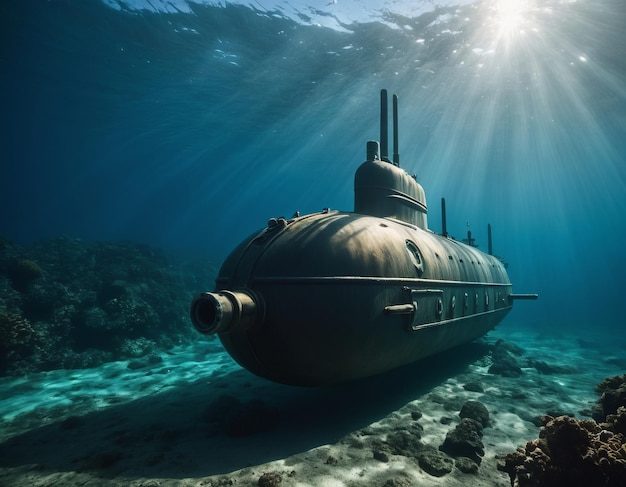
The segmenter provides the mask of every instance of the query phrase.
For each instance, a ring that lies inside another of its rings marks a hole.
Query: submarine
[[[466,244],[452,238],[447,234],[445,204],[442,198],[442,232],[438,234],[428,228],[425,192],[415,177],[400,168],[398,149],[398,96],[393,94],[393,156],[388,155],[388,99],[386,90],[381,90],[380,141],[367,141],[365,162],[358,167],[354,180],[354,213],[325,209],[317,213],[269,219],[267,226],[255,232],[238,245],[225,260],[217,276],[215,290],[198,294],[191,303],[190,318],[196,330],[203,335],[217,334],[224,347],[234,360],[254,374],[278,383],[301,386],[322,386],[355,380],[387,371],[479,338],[495,327],[511,310],[515,299],[537,299],[537,294],[514,294],[504,262],[491,253],[491,232],[489,226],[489,252],[485,253],[477,249],[469,231]]]

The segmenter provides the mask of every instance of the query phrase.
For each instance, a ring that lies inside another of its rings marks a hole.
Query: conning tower
[[[380,144],[376,141],[367,141],[366,160],[358,169],[355,175],[354,193],[355,203],[355,213],[375,216],[392,218],[415,225],[423,230],[427,230],[427,209],[425,193],[422,187],[415,178],[399,167],[398,132],[398,96],[393,94],[393,161],[388,158],[388,122],[387,91],[382,89],[381,94],[380,135]]]

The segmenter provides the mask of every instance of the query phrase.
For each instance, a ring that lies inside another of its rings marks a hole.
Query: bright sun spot
[[[528,16],[532,9],[531,4],[532,0],[495,0],[493,5],[494,19],[497,30],[497,40],[500,41],[510,42],[511,40],[524,34],[527,26]]]

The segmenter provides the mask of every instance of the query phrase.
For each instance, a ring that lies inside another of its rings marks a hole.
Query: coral
[[[34,331],[28,320],[17,314],[9,313],[0,311],[0,348],[10,348],[28,343],[30,341]]]
[[[606,420],[603,424],[612,432],[621,434],[626,436],[626,406],[620,406],[617,411],[615,415],[607,415]]]
[[[42,270],[36,262],[26,259],[22,259],[9,268],[8,275],[14,289],[20,292],[26,292],[31,283],[40,277],[42,273]]]
[[[593,417],[598,421],[602,421],[609,415],[615,414],[620,406],[626,406],[626,374],[619,376],[615,376],[607,378],[602,382],[596,386],[596,391],[602,394],[598,402],[598,407]]]
[[[30,372],[66,367],[90,367],[109,360],[132,359],[147,356],[156,350],[193,340],[197,337],[188,319],[188,305],[197,290],[211,287],[216,270],[205,262],[192,262],[164,254],[149,247],[128,242],[86,242],[61,236],[53,240],[39,242],[31,247],[24,247],[3,240],[0,249],[0,294],[1,334],[8,339],[0,342],[0,375],[19,375]]]
[[[626,423],[626,408],[620,407],[616,415],[612,415],[609,422],[599,424],[591,420],[579,420],[566,416],[554,417],[546,416],[538,439],[528,442],[525,447],[507,455],[499,468],[509,474],[512,486],[545,486],[598,485],[613,487],[624,486],[626,479],[626,438],[621,429]]]
[[[117,348],[121,356],[136,358],[142,357],[155,352],[157,347],[155,342],[144,337],[140,337],[136,339],[124,338],[121,343]]]
[[[614,376],[607,378],[605,378],[602,382],[597,385],[595,389],[598,393],[602,394],[608,390],[615,390],[619,388],[626,383],[626,374],[619,376]]]

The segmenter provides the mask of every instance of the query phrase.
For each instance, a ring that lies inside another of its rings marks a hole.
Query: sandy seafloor
[[[200,342],[162,354],[163,362],[133,370],[128,368],[128,362],[114,362],[89,370],[60,370],[0,380],[0,486],[215,486],[220,485],[255,486],[264,472],[277,472],[282,478],[281,486],[383,486],[390,479],[408,479],[413,486],[510,486],[508,476],[496,469],[496,458],[537,437],[539,430],[532,419],[549,411],[566,412],[582,419],[598,397],[593,387],[605,377],[625,373],[624,345],[593,337],[570,336],[561,329],[552,333],[525,330],[505,322],[482,340],[389,373],[343,385],[323,388],[302,388],[278,385],[256,377],[236,365],[217,342]],[[461,404],[470,399],[482,402],[490,412],[491,425],[484,429],[485,454],[477,474],[466,474],[457,469],[440,478],[424,473],[415,458],[393,454],[387,462],[375,459],[364,441],[367,436],[384,440],[389,432],[404,429],[416,421],[412,412],[421,412],[422,442],[437,448],[458,421]],[[225,394],[243,402],[259,399],[277,416],[269,428],[244,437],[230,436],[207,421],[207,407]],[[542,374],[532,367],[524,367],[522,377],[510,378],[489,374],[486,344],[492,344],[500,337],[526,350],[519,362],[529,358],[565,368],[560,373]],[[462,386],[479,382],[484,392],[471,392]]]

